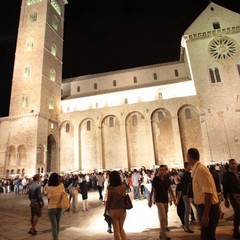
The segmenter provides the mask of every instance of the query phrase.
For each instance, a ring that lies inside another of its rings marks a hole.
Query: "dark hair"
[[[59,174],[55,173],[52,173],[49,178],[48,185],[49,186],[58,186],[60,181],[60,177]]]
[[[33,180],[36,181],[39,179],[40,175],[39,174],[35,174],[33,177]]]
[[[188,150],[187,154],[191,156],[190,157],[194,160],[199,160],[200,156],[199,151],[195,148],[192,148],[188,149]]]
[[[231,163],[237,160],[233,159],[229,159],[229,161],[228,159],[229,163]]]
[[[114,170],[115,171],[111,171],[109,175],[109,182],[111,186],[117,186],[121,185],[122,182],[121,179],[119,172]]]
[[[163,165],[163,164],[158,167],[161,169],[168,170],[167,165]]]

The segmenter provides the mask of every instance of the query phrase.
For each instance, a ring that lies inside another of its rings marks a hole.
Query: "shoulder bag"
[[[131,199],[127,193],[124,197],[125,210],[126,208],[128,210],[133,208],[133,207]]]
[[[68,193],[64,191],[62,191],[59,202],[59,207],[64,209],[68,209],[70,205],[68,195]]]

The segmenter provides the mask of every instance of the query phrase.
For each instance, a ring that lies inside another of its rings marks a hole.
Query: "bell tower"
[[[68,0],[22,0],[15,59],[13,74],[9,116],[16,119],[14,122],[14,136],[18,124],[22,125],[17,134],[19,135],[11,138],[18,138],[26,148],[28,161],[32,161],[31,168],[27,171],[40,172],[58,171],[59,167],[59,148],[58,117],[60,110],[62,73],[63,30],[64,26],[64,8]],[[19,134],[23,136],[22,139]]]
[[[48,118],[55,118],[58,116],[61,93],[62,65],[62,60],[64,13],[64,8],[65,0],[23,0],[22,3],[20,19],[18,33],[18,37],[15,58],[15,63],[12,84],[12,88],[10,106],[10,116],[31,113],[38,113]]]

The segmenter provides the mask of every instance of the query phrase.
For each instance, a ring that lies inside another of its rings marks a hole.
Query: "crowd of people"
[[[225,164],[218,164],[206,166],[200,162],[200,156],[197,149],[192,148],[188,150],[187,157],[188,161],[184,163],[184,169],[168,169],[167,165],[162,165],[152,169],[147,169],[144,167],[130,171],[108,171],[88,173],[87,174],[77,173],[70,173],[61,175],[54,173],[42,176],[38,174],[32,178],[18,177],[11,179],[2,178],[0,182],[0,189],[2,193],[14,192],[16,195],[21,194],[28,194],[31,204],[31,226],[28,234],[37,235],[36,226],[42,213],[41,209],[44,205],[43,196],[45,195],[48,200],[48,213],[52,228],[52,235],[54,240],[58,239],[60,223],[63,210],[59,207],[57,199],[61,196],[61,191],[66,191],[69,195],[70,206],[66,211],[78,212],[80,204],[78,199],[79,193],[82,198],[81,205],[83,211],[88,211],[88,191],[93,190],[98,191],[99,199],[105,206],[103,214],[107,223],[107,233],[114,233],[114,240],[126,240],[127,238],[124,228],[124,222],[127,216],[124,201],[124,196],[128,193],[134,202],[142,199],[146,199],[150,208],[154,203],[157,207],[160,227],[159,239],[171,239],[168,235],[168,205],[174,203],[184,231],[190,234],[194,232],[190,227],[190,223],[198,224],[201,229],[200,240],[215,240],[216,228],[220,219],[224,217],[224,213],[221,208],[221,202],[222,200],[227,208],[232,206],[234,214],[233,223],[233,239],[240,239],[239,225],[240,217],[240,168],[235,159],[231,159]]]

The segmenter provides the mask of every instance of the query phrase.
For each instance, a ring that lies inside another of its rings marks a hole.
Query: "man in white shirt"
[[[195,148],[190,148],[187,154],[187,158],[190,165],[192,165],[192,178],[193,194],[193,198],[194,202],[198,205],[199,220],[201,225],[201,240],[215,240],[216,238],[215,233],[216,235],[216,228],[219,221],[220,213],[218,204],[219,204],[218,196],[215,183],[213,177],[208,168],[199,161],[200,157],[199,151]]]
[[[103,175],[100,171],[96,177],[97,177],[97,187],[99,194],[99,200],[101,200],[102,202],[103,198],[102,194],[104,182],[105,180]]]
[[[131,177],[132,177],[133,190],[134,194],[134,199],[136,200],[140,200],[140,190],[139,192],[140,184],[140,179],[141,177],[140,173],[136,170],[138,169],[134,169],[134,170]]]

